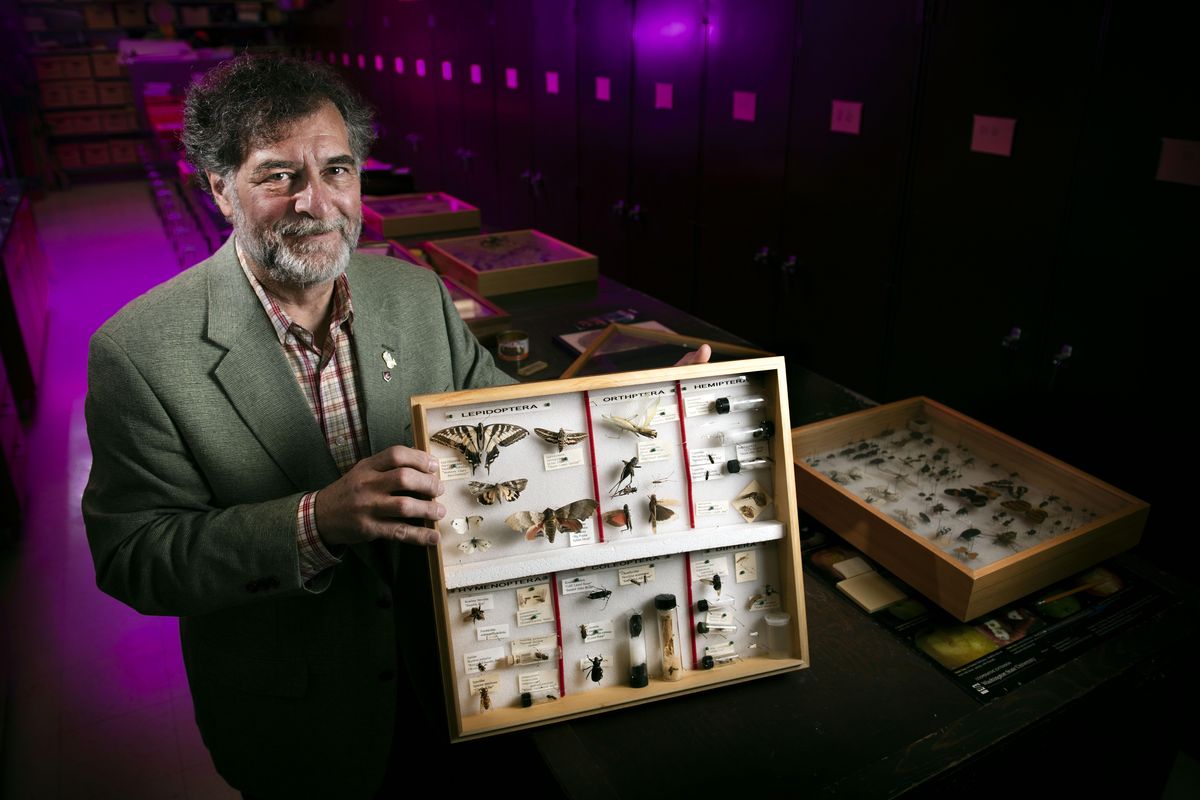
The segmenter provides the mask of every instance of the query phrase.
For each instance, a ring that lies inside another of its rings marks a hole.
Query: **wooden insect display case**
[[[380,239],[395,238],[407,243],[415,242],[435,236],[457,236],[478,232],[481,226],[481,215],[478,208],[442,192],[393,195],[363,198],[362,211],[364,229]]]
[[[519,230],[427,242],[423,248],[435,269],[454,278],[467,287],[485,296],[497,295],[568,284],[596,281],[598,273],[598,259],[591,254],[536,230]]]
[[[798,495],[803,508],[906,583],[963,621],[973,619],[1134,546],[1140,538],[1150,508],[1145,502],[930,399],[918,397],[811,424],[792,431]]]
[[[808,657],[802,581],[783,358],[764,358],[412,397],[416,445],[439,457],[446,490],[439,499],[447,509],[431,559],[448,714],[453,738],[464,739],[583,715],[805,667]]]

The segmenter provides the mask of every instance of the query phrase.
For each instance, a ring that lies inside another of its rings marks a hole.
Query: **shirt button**
[[[394,670],[390,669],[385,669],[379,673],[379,680],[382,682],[387,682],[393,680],[395,676]]]

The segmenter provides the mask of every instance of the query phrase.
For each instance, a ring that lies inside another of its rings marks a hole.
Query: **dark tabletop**
[[[1169,709],[1195,711],[1190,690],[1179,695],[1198,633],[1192,589],[1142,561],[1135,551],[1116,562],[1186,600],[1151,622],[1120,633],[1005,696],[984,705],[827,584],[805,573],[805,593],[811,668],[549,726],[513,736],[531,739],[564,793],[571,798],[673,797],[796,796],[885,797],[958,788],[973,795],[1002,785],[1022,764],[1071,762],[1061,773],[1072,788],[1086,783],[1085,772],[1103,787],[1113,787],[1104,770],[1119,763],[1135,789],[1159,786],[1174,755],[1171,728],[1157,722]],[[496,299],[531,336],[531,360],[546,360],[550,366],[531,380],[556,378],[575,358],[551,339],[574,329],[577,320],[630,307],[682,334],[744,344],[742,340],[655,299],[602,277],[600,282],[507,295]],[[860,410],[873,402],[791,362],[787,365],[792,426]],[[583,374],[671,365],[683,352],[680,348],[658,347],[604,359]]]

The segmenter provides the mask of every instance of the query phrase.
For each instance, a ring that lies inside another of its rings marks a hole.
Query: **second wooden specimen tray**
[[[973,619],[1134,546],[1139,540],[1150,509],[1143,501],[930,399],[917,397],[796,428],[792,432],[800,506],[923,595],[962,621]]]
[[[455,236],[479,231],[482,217],[478,208],[442,192],[433,192],[369,197],[364,198],[362,205],[363,227],[377,238],[396,238],[408,244],[436,235]]]
[[[486,296],[490,296],[574,283],[596,281],[598,273],[598,261],[595,256],[536,230],[520,230],[426,242],[424,248],[432,265],[440,272],[450,275],[464,285]]]
[[[441,458],[447,510],[431,560],[447,710],[453,738],[463,739],[562,720],[805,667],[809,661],[789,436],[774,425],[789,418],[783,358],[764,358],[412,397],[415,443]]]

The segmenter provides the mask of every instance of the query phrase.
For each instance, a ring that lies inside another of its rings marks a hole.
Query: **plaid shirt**
[[[340,472],[345,473],[366,454],[368,442],[359,396],[352,345],[353,308],[348,280],[344,274],[335,279],[332,299],[333,307],[327,336],[320,350],[315,346],[313,334],[291,320],[264,288],[248,267],[239,246],[237,246],[238,261],[274,328],[302,392],[322,431],[331,454]],[[317,530],[315,504],[316,491],[303,495],[297,511],[297,536],[301,581],[306,582],[320,572],[340,562],[323,544]]]

